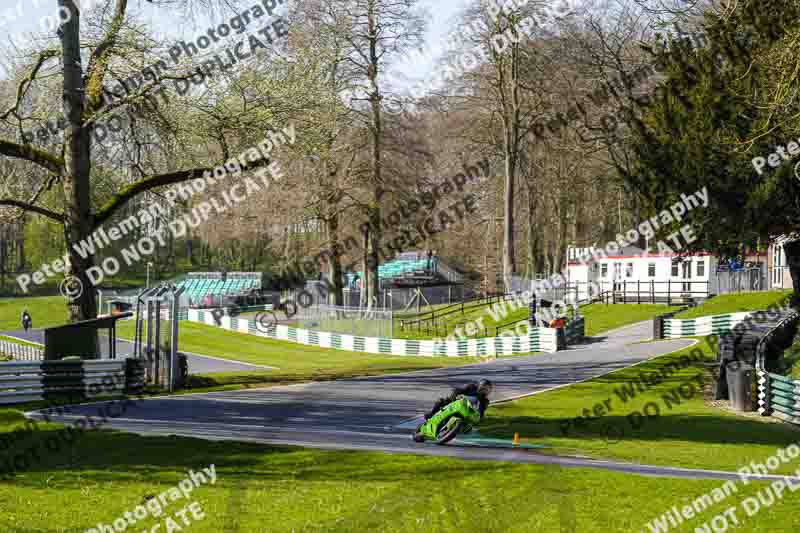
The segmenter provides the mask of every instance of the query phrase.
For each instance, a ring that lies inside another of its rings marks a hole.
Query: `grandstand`
[[[262,288],[262,274],[255,272],[233,272],[229,273],[213,272],[189,273],[185,279],[175,284],[180,288],[184,289],[183,297],[188,298],[188,305],[194,307],[219,305],[223,300],[250,294]]]
[[[433,286],[463,283],[463,275],[444,264],[437,256],[419,252],[406,252],[378,267],[378,274],[381,286],[391,285],[399,287],[406,286]],[[346,287],[351,288],[359,288],[359,282],[363,277],[363,271],[346,273]]]

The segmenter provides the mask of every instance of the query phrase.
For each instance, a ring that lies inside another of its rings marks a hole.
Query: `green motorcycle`
[[[418,427],[412,437],[415,442],[435,441],[437,444],[444,445],[460,433],[467,433],[481,421],[480,406],[478,398],[473,396],[459,396],[456,400],[447,405]]]

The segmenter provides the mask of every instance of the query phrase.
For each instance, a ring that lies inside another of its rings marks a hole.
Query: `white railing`
[[[18,361],[39,361],[44,359],[44,350],[30,345],[17,343],[0,339],[0,354],[9,357],[13,360]]]

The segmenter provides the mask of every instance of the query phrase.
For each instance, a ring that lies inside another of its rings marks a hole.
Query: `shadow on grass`
[[[605,441],[610,446],[623,446],[632,442],[656,444],[660,441],[681,441],[708,444],[753,444],[783,447],[797,441],[800,434],[796,428],[779,424],[770,424],[754,420],[722,416],[689,414],[660,415],[656,417],[638,416],[627,414],[616,416],[606,416],[576,423],[573,418],[543,418],[528,416],[511,416],[499,418],[489,415],[479,429],[484,435],[501,438],[512,438],[515,432],[526,438],[535,439],[561,438]]]
[[[419,466],[409,471],[406,454],[381,458],[382,467],[377,471],[364,461],[364,453],[356,451],[317,451],[293,447],[230,441],[211,441],[175,436],[141,436],[108,430],[87,431],[69,444],[64,444],[57,429],[41,429],[16,442],[11,450],[0,451],[0,485],[7,483],[20,487],[24,486],[41,487],[41,478],[36,474],[60,472],[78,479],[83,475],[89,477],[93,483],[134,483],[143,482],[170,485],[187,476],[188,469],[196,471],[211,464],[225,472],[224,480],[228,487],[239,482],[257,480],[262,483],[270,480],[325,481],[346,479],[351,482],[366,481],[402,482],[416,480],[419,476],[437,478],[441,473],[440,458],[419,457]],[[483,471],[513,470],[513,465],[471,461],[448,466],[448,476],[462,474],[478,474]],[[28,454],[27,464],[13,473],[2,470],[7,458],[33,448],[37,449],[37,454]],[[48,449],[48,441],[60,441],[61,447]]]

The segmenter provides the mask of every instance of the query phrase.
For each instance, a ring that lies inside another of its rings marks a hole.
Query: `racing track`
[[[732,479],[739,477],[734,473],[649,466],[553,455],[524,450],[451,445],[416,444],[409,438],[415,424],[411,420],[427,410],[437,398],[447,393],[450,387],[486,377],[495,383],[494,402],[544,391],[602,375],[662,354],[689,346],[695,341],[686,339],[641,343],[650,338],[652,325],[649,321],[624,328],[590,339],[590,343],[552,354],[509,358],[473,365],[374,377],[245,390],[194,394],[146,399],[129,408],[123,417],[109,420],[107,427],[147,435],[179,435],[215,440],[234,440],[331,449],[366,450],[451,456],[467,459],[481,459],[601,468],[633,473],[692,478]],[[52,419],[68,423],[88,415],[95,416],[103,404],[86,404],[71,408],[71,414]],[[41,413],[33,412],[26,415],[41,419]]]

